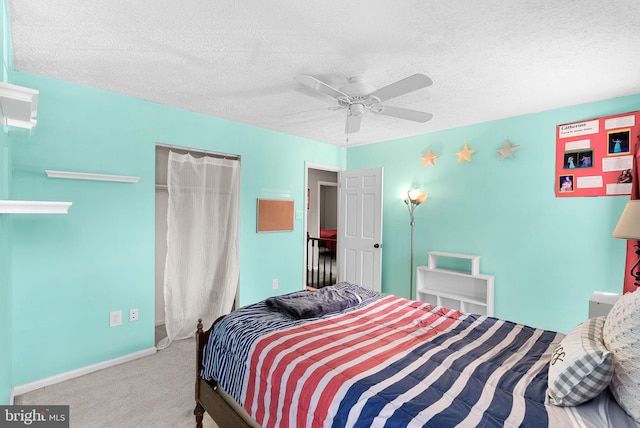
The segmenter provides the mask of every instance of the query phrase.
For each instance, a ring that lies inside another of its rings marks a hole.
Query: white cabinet
[[[428,252],[428,266],[417,266],[416,280],[417,300],[459,310],[466,313],[494,316],[494,276],[479,273],[479,266],[480,256],[442,252]],[[470,260],[471,266],[469,271],[437,268],[437,257],[445,257]]]

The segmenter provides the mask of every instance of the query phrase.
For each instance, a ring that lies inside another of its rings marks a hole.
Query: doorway
[[[307,195],[305,259],[305,275],[304,282],[308,287],[319,288],[337,283],[338,270],[336,253],[337,243],[338,195],[338,176],[339,168],[307,163],[306,173]]]

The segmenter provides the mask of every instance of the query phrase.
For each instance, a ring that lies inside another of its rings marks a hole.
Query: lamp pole
[[[413,301],[413,274],[414,252],[414,229],[415,223],[413,213],[411,213],[411,218],[410,225],[411,229],[410,246],[410,288],[409,299]]]
[[[411,230],[410,243],[410,276],[409,299],[413,301],[413,272],[414,250],[414,231],[415,225],[414,214],[415,208],[427,199],[427,194],[418,189],[412,189],[414,190],[409,190],[404,198],[404,201],[408,208],[410,217],[410,226]]]

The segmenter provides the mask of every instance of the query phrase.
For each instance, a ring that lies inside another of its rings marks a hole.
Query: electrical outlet
[[[129,314],[129,320],[130,322],[137,321],[138,319],[138,308],[134,308],[136,309],[130,309]]]
[[[114,311],[110,312],[110,327],[113,327],[118,326],[122,324],[122,311],[120,310],[116,310],[118,311]]]
[[[272,282],[272,288],[275,289],[273,290],[278,289],[279,283],[278,279],[276,278],[274,278]]]

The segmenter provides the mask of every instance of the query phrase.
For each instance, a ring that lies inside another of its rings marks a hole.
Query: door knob
[[[378,248],[381,246],[377,243],[373,245],[374,248]]]

